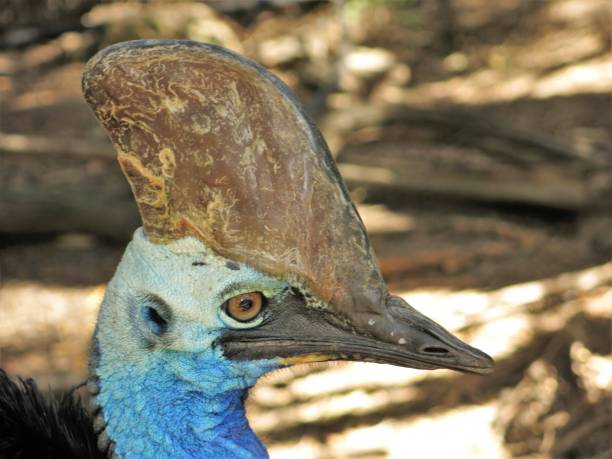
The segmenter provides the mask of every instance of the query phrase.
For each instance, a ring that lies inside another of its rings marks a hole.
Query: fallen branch
[[[441,196],[457,199],[465,199],[489,202],[522,203],[571,211],[591,209],[600,205],[609,207],[611,202],[594,196],[586,181],[566,176],[559,171],[544,167],[526,172],[522,175],[490,174],[469,174],[462,171],[440,170],[427,173],[412,167],[412,162],[407,158],[402,166],[385,167],[379,157],[373,155],[368,158],[369,165],[349,163],[339,163],[339,169],[346,182],[353,185],[365,185],[377,188],[390,189],[415,194]]]
[[[508,127],[481,116],[471,111],[454,107],[431,109],[417,108],[404,105],[370,105],[341,110],[333,111],[322,120],[323,129],[337,149],[350,141],[350,135],[359,129],[400,124],[408,128],[429,129],[428,133],[439,141],[472,147],[476,147],[514,162],[555,160],[576,161],[588,165],[588,161],[574,149],[544,136]]]

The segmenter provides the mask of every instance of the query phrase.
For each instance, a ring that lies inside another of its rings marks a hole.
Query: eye
[[[244,293],[231,298],[224,304],[224,309],[227,315],[231,317],[231,318],[240,322],[246,322],[250,321],[259,315],[264,305],[264,296],[259,292],[250,292],[248,293]]]
[[[163,335],[166,331],[168,327],[168,323],[159,313],[154,307],[148,306],[144,306],[142,310],[143,317],[152,333],[158,336]]]

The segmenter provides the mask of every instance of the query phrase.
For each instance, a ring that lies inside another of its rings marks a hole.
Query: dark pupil
[[[240,300],[239,307],[242,312],[243,311],[247,311],[252,307],[253,303],[252,299],[244,298]]]

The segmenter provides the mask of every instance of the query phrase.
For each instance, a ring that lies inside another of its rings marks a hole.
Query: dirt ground
[[[165,36],[213,41],[243,52],[271,68],[295,90],[323,130],[361,213],[390,289],[464,339],[495,357],[497,371],[486,377],[439,371],[427,372],[370,364],[309,365],[269,375],[255,387],[249,400],[249,417],[275,458],[403,458],[411,456],[467,458],[612,458],[612,170],[610,12],[605,0],[521,1],[458,0],[451,2],[346,2],[341,10],[325,2],[252,11],[215,12],[203,5],[141,7],[110,3],[86,12],[78,27],[29,44],[15,45],[18,35],[4,34],[0,63],[0,366],[13,375],[32,376],[42,386],[62,390],[80,382],[86,374],[88,345],[98,305],[139,217],[115,161],[112,148],[82,99],[79,80],[86,59],[106,44],[131,38]]]

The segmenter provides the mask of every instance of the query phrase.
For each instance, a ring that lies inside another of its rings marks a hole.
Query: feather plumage
[[[0,458],[80,458],[105,459],[110,457],[97,449],[97,437],[94,431],[91,417],[82,406],[81,401],[70,392],[57,396],[44,396],[32,379],[13,381],[0,368]]]

